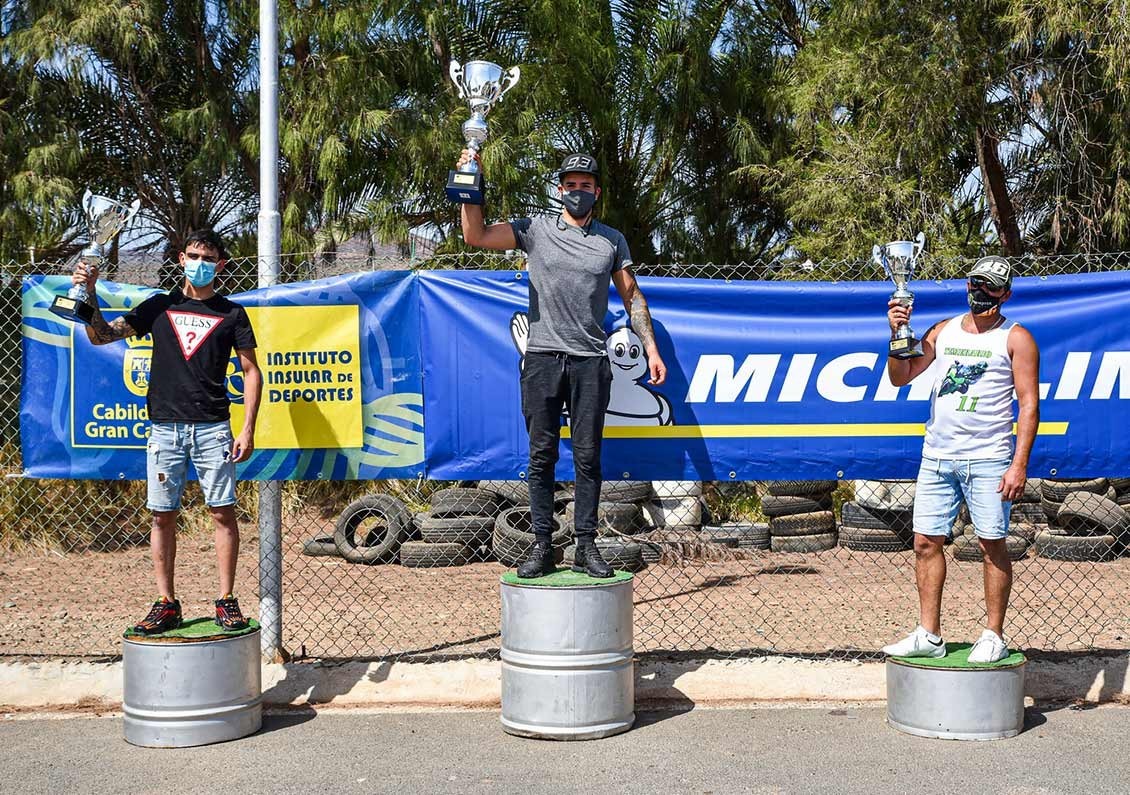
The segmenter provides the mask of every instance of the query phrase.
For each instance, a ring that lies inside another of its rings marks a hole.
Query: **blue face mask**
[[[207,262],[201,259],[186,258],[184,264],[185,276],[192,285],[196,287],[204,287],[211,283],[214,279],[216,274],[216,264],[211,262]]]

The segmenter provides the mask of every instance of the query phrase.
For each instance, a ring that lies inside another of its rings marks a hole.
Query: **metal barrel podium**
[[[561,740],[597,739],[627,731],[634,723],[634,672],[632,574],[618,571],[612,578],[599,580],[566,569],[538,579],[520,579],[513,571],[501,577],[502,728],[506,732],[517,736]]]
[[[185,621],[181,628],[155,636],[125,635],[123,639],[123,703],[125,740],[133,745],[166,748],[197,746],[241,738],[259,730],[262,722],[259,624],[253,620],[245,631],[224,631],[209,618]]]
[[[1012,737],[1020,734],[1024,723],[1024,686],[1026,659],[1022,653],[1014,652],[1003,660],[989,664],[968,663],[969,644],[947,644],[947,656],[942,658],[888,658],[886,664],[888,723],[898,730],[921,737],[960,740],[988,740]]]

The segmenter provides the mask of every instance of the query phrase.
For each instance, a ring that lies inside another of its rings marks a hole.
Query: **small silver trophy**
[[[921,231],[913,241],[893,241],[882,246],[875,245],[872,252],[873,260],[882,267],[896,287],[890,298],[909,308],[913,306],[914,295],[908,290],[908,283],[913,279],[918,261],[925,246],[925,234]],[[916,358],[923,355],[922,344],[908,324],[904,324],[897,329],[889,344],[889,356],[900,359]]]
[[[78,257],[88,268],[100,265],[105,256],[104,249],[135,215],[140,207],[140,199],[128,206],[111,198],[93,194],[88,188],[83,195],[82,206],[89,232],[90,242]],[[53,313],[67,320],[89,324],[92,320],[94,308],[88,301],[89,297],[85,282],[71,287],[66,296],[56,296],[50,308]]]
[[[520,69],[516,66],[507,71],[496,64],[481,60],[470,61],[462,65],[453,60],[449,65],[449,75],[459,91],[459,96],[468,100],[472,113],[471,117],[462,124],[462,131],[468,148],[474,153],[478,152],[488,135],[486,115],[520,79]],[[461,169],[450,171],[446,188],[447,197],[453,202],[481,205],[484,200],[482,176],[477,162],[473,159]]]

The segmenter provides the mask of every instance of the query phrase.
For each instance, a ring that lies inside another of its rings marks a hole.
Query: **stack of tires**
[[[765,483],[766,492],[761,501],[762,510],[769,519],[770,549],[775,552],[818,552],[834,548],[837,543],[836,523],[833,508],[832,493],[838,485],[836,480],[818,481],[769,481]]]
[[[701,534],[712,542],[733,548],[767,550],[771,548],[770,524],[766,522],[734,521],[702,527]]]
[[[488,559],[492,529],[500,506],[497,496],[492,492],[475,488],[452,487],[439,490],[431,497],[431,511],[416,516],[416,525],[421,540],[405,541],[400,548],[400,563],[406,567],[425,568],[462,565],[477,560]]]
[[[646,504],[646,510],[653,526],[657,528],[676,532],[683,531],[698,531],[703,523],[703,483],[696,481],[655,481],[650,484],[650,492],[655,496]]]
[[[1037,534],[1035,541],[1037,555],[1049,559],[1069,561],[1108,561],[1118,556],[1126,547],[1130,534],[1130,519],[1124,506],[1117,501],[1121,495],[1117,487],[1112,487],[1105,477],[1085,480],[1043,480],[1041,484],[1041,504],[1048,520],[1048,529]]]
[[[898,552],[913,548],[913,504],[915,489],[915,481],[868,481],[856,480],[854,484],[854,499],[841,505],[841,522],[839,532],[839,542],[841,546],[854,551],[867,552]]]
[[[531,513],[528,505],[520,505],[504,509],[499,514],[493,525],[492,541],[493,551],[499,562],[507,566],[514,567],[524,560],[531,550],[535,541]],[[560,517],[554,516],[554,530],[551,538],[557,562],[561,562],[564,548],[572,541],[572,524],[566,525]]]

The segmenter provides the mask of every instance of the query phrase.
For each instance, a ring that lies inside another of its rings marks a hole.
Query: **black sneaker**
[[[574,561],[572,565],[572,572],[585,573],[594,578],[601,579],[611,578],[614,572],[612,568],[603,558],[597,545],[591,541],[586,542],[578,542],[574,551]]]
[[[182,622],[182,614],[179,600],[168,600],[162,597],[154,602],[147,616],[131,628],[134,632],[144,635],[156,635],[180,627]]]
[[[249,624],[239,608],[238,600],[231,594],[215,601],[216,623],[225,630],[239,630],[247,628]]]
[[[536,578],[554,573],[556,569],[554,551],[550,542],[538,540],[534,545],[527,556],[517,568],[517,576],[521,578]]]

